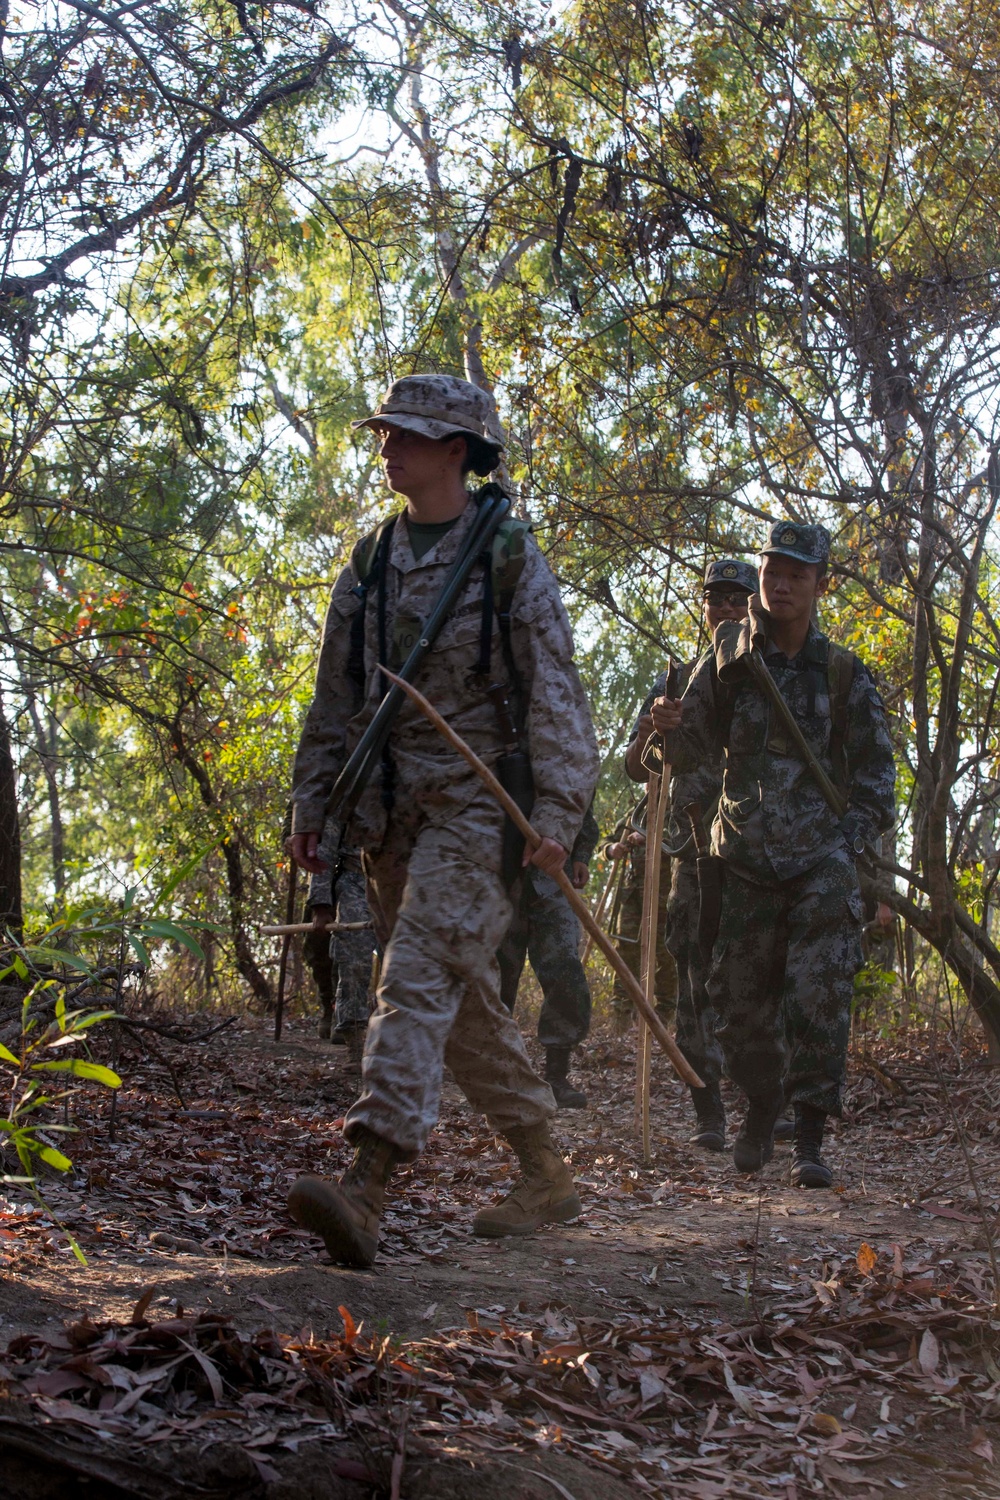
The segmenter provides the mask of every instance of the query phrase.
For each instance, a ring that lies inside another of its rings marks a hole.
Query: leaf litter
[[[730,1306],[704,1299],[649,1303],[672,1290],[671,1251],[634,1271],[636,1297],[607,1296],[604,1317],[574,1312],[564,1278],[578,1275],[579,1251],[531,1282],[547,1287],[549,1300],[469,1309],[465,1326],[438,1328],[405,1342],[359,1324],[345,1304],[340,1334],[242,1329],[216,1310],[159,1317],[156,1283],[146,1288],[128,1322],[79,1318],[60,1332],[19,1334],[0,1356],[0,1372],[13,1408],[26,1403],[39,1421],[130,1444],[239,1442],[266,1481],[283,1456],[319,1442],[351,1478],[397,1490],[404,1453],[432,1453],[455,1440],[491,1456],[554,1448],[653,1496],[886,1494],[899,1487],[899,1469],[928,1425],[947,1415],[965,1430],[967,1481],[991,1473],[1000,1406],[1000,1367],[993,1353],[999,1326],[986,1257],[909,1237],[905,1245],[834,1234],[835,1197],[824,1194],[824,1215],[810,1248],[748,1286],[757,1246],[745,1237],[727,1261],[706,1244],[703,1258]],[[91,1256],[126,1256],[148,1266],[175,1249],[285,1263],[315,1255],[315,1245],[281,1211],[287,1180],[300,1170],[337,1171],[345,1152],[330,1115],[350,1098],[350,1087],[321,1065],[304,1080],[301,1058],[257,1071],[247,1089],[247,1056],[233,1050],[184,1060],[189,1109],[171,1109],[163,1079],[135,1067],[117,1142],[108,1142],[98,1105],[83,1138],[88,1193],[72,1207],[72,1226]],[[607,1058],[587,1089],[599,1096],[597,1121],[580,1122],[572,1156],[586,1191],[585,1234],[597,1241],[648,1212],[740,1202],[745,1213],[757,1196],[677,1142],[664,1114],[654,1168],[638,1168],[627,1115],[627,1073]],[[509,1166],[490,1135],[447,1129],[461,1108],[451,1104],[426,1156],[404,1175],[389,1215],[381,1263],[387,1274],[418,1262],[450,1264],[469,1245],[469,1211],[506,1179]],[[861,1069],[852,1086],[852,1123],[934,1143],[896,1197],[917,1216],[924,1196],[943,1209],[968,1202],[950,1122],[916,1050],[891,1057],[898,1094]],[[21,1273],[66,1253],[57,1227],[43,1215],[11,1202],[0,1220],[0,1250]],[[981,1074],[957,1080],[951,1105],[976,1147],[995,1136],[994,1078]],[[800,1195],[772,1205],[771,1226],[819,1213]],[[986,1155],[980,1193],[996,1194],[995,1170]],[[281,1305],[254,1295],[260,1310],[281,1316]]]

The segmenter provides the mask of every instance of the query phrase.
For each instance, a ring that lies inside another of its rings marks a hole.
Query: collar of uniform
[[[405,511],[401,518],[401,523],[394,526],[389,555],[389,563],[402,573],[432,565],[450,564],[455,560],[477,510],[476,505],[471,499],[454,526],[439,539],[418,561],[414,557],[410,543]]]
[[[810,623],[806,639],[799,651],[793,658],[785,658],[790,664],[794,663],[798,668],[803,669],[813,666],[825,667],[827,663],[829,642],[827,637],[816,627],[814,623]],[[765,656],[785,655],[769,638],[765,651]]]

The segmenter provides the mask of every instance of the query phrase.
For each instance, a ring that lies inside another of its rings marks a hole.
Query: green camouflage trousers
[[[368,1026],[362,1066],[362,1092],[345,1117],[345,1135],[351,1141],[361,1126],[394,1144],[406,1159],[415,1158],[437,1120],[445,1063],[474,1108],[484,1114],[495,1131],[539,1124],[556,1113],[552,1090],[532,1070],[518,1026],[500,1001],[496,951],[511,918],[511,906],[499,872],[502,816],[491,804],[471,807],[452,823],[409,830],[391,825],[381,850],[364,856],[376,935],[385,946],[376,1009]]]
[[[812,870],[787,882],[765,886],[743,879],[727,864],[718,937],[707,988],[729,1077],[749,1095],[769,1095],[783,1087],[786,1101],[808,1103],[830,1114],[840,1115],[854,977],[861,963],[862,902],[854,863],[845,848],[830,855]]]
[[[336,1026],[345,1028],[366,1025],[369,1015],[369,990],[372,968],[373,944],[372,931],[368,930],[335,934],[307,933],[303,943],[303,954],[313,974],[323,1016],[331,1016],[335,1012]],[[370,921],[365,882],[358,858],[354,855],[345,860],[341,869],[331,880],[330,902],[338,922],[349,923]]]
[[[666,944],[676,963],[677,982],[676,1042],[684,1056],[706,1083],[717,1082],[721,1076],[723,1060],[722,1051],[715,1033],[715,1016],[709,1000],[706,986],[708,966],[703,959],[698,939],[698,928],[700,901],[695,860],[678,858],[671,861],[672,871],[666,909]]]
[[[538,869],[526,869],[515,890],[516,903],[512,921],[497,954],[501,980],[500,996],[507,1009],[514,1013],[521,974],[527,957],[542,989],[543,999],[538,1022],[538,1040],[543,1047],[574,1047],[588,1035],[592,997],[580,957],[580,923],[556,881]]]

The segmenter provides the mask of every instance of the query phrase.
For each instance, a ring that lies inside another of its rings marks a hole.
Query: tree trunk
[[[63,901],[66,883],[65,862],[65,838],[57,773],[58,755],[58,733],[55,715],[49,712],[47,729],[43,722],[38,703],[31,685],[22,675],[22,683],[35,736],[35,748],[45,779],[50,816],[50,840],[53,884],[57,907]]]
[[[21,844],[18,811],[16,774],[11,745],[10,732],[0,698],[0,928],[10,929],[19,939],[23,931],[23,919],[21,873]]]
[[[256,962],[244,922],[245,884],[239,835],[235,832],[222,842],[221,849],[225,863],[231,928],[237,968],[250,987],[254,997],[267,1007],[272,1005],[272,988]],[[219,805],[208,773],[187,746],[179,729],[174,725],[171,730],[174,753],[196,783],[204,806],[216,810]]]

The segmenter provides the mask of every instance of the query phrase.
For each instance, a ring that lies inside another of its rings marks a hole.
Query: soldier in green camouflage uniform
[[[699,896],[694,846],[684,809],[696,801],[710,824],[722,788],[722,762],[719,758],[672,777],[670,786],[671,816],[668,831],[677,855],[672,858],[669,878],[660,883],[664,894],[663,937],[676,967],[676,1038],[678,1046],[707,1086],[690,1090],[697,1121],[691,1141],[705,1150],[722,1151],[725,1147],[725,1111],[720,1088],[723,1055],[715,1036],[715,1016],[706,992],[707,968],[698,942]],[[711,561],[705,569],[702,594],[703,617],[710,636],[722,621],[744,619],[748,600],[758,587],[757,569],[740,559],[724,558]],[[666,691],[667,673],[658,676],[642,705],[625,754],[626,771],[636,780],[649,774],[641,759],[654,728],[650,710]],[[703,658],[680,666],[677,676],[677,692],[681,695]]]
[[[495,953],[513,914],[502,874],[504,817],[470,765],[445,742],[414,704],[406,700],[394,721],[380,775],[364,786],[346,833],[362,848],[376,935],[385,947],[375,1013],[367,1029],[360,1096],[347,1113],[344,1130],[356,1153],[339,1184],[310,1176],[295,1182],[288,1203],[295,1220],[320,1234],[335,1261],[369,1266],[376,1254],[385,1190],[395,1163],[417,1157],[437,1119],[445,1064],[471,1102],[510,1143],[522,1173],[504,1201],[475,1215],[475,1234],[522,1234],[581,1212],[572,1177],[552,1139],[553,1092],[532,1070],[516,1023],[501,1002]],[[477,516],[477,503],[464,486],[467,472],[491,473],[502,451],[490,395],[455,376],[419,375],[396,380],[377,411],[357,424],[377,432],[387,485],[408,502],[380,534],[374,569],[363,541],[334,585],[325,624],[315,688],[294,763],[292,854],[303,868],[319,871],[318,843],[325,807],[339,772],[376,713],[385,688],[381,665],[399,666],[439,598]],[[526,528],[505,520],[502,542],[520,545],[521,567],[501,620],[489,560],[468,574],[445,624],[422,662],[415,684],[486,763],[496,765],[506,747],[481,663],[488,645],[493,681],[520,702],[535,791],[532,821],[542,841],[523,861],[549,874],[564,864],[594,793],[599,757],[586,697],[573,661],[572,633],[552,572]]]
[[[825,590],[830,537],[822,527],[779,521],[762,553],[760,598],[751,599],[749,621],[717,630],[714,655],[698,664],[682,701],[659,700],[651,712],[666,760],[683,772],[726,753],[723,789],[713,829],[713,851],[725,868],[721,916],[708,987],[728,1073],[749,1094],[749,1110],[733,1152],[739,1170],[758,1172],[773,1152],[772,1128],[785,1096],[795,1105],[792,1184],[809,1187],[829,1186],[833,1175],[821,1156],[825,1119],[841,1113],[853,980],[861,960],[862,905],[856,861],[893,823],[895,768],[884,710],[872,677],[861,661],[831,644],[811,621],[816,600]],[[774,681],[820,763],[845,796],[848,811],[838,819],[747,666],[750,647],[763,652]],[[845,667],[842,722],[836,709],[836,654]]]
[[[373,936],[359,849],[341,844],[339,823],[327,817],[319,847],[319,856],[328,868],[310,875],[307,904],[315,930],[306,935],[302,952],[312,970],[321,1002],[319,1036],[347,1046],[359,1058],[370,1009],[369,998],[373,953]],[[339,923],[369,923],[368,930],[328,933],[325,927],[335,921]]]
[[[559,1108],[583,1108],[587,1097],[567,1080],[572,1050],[588,1035],[591,1011],[590,989],[580,957],[581,926],[563,891],[549,875],[529,868],[522,877],[512,922],[497,953],[501,999],[513,1015],[526,956],[542,988],[543,999],[538,1022],[538,1039],[546,1053],[545,1074]],[[600,833],[590,806],[565,868],[576,890],[585,887],[592,858]]]

